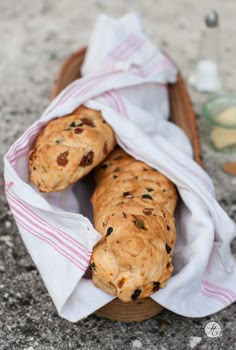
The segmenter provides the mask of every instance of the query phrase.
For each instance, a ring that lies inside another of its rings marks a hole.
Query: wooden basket
[[[179,74],[176,83],[168,85],[170,108],[170,118],[172,121],[183,129],[189,138],[193,148],[195,161],[202,166],[201,150],[199,137],[195,115],[184,81],[180,73]],[[100,309],[96,311],[96,314],[100,315],[112,320],[127,322],[141,321],[152,317],[160,313],[164,308],[150,298],[124,303],[117,298],[112,301]],[[72,82],[80,77],[80,68],[86,52],[86,48],[82,48],[75,53],[68,57],[62,65],[60,69],[53,87],[51,95],[52,99],[56,97],[62,90]]]

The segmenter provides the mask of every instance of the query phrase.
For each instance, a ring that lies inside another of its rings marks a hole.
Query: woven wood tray
[[[199,137],[195,115],[184,81],[180,73],[179,73],[177,82],[173,84],[168,84],[170,108],[170,118],[173,122],[181,127],[185,132],[189,138],[193,148],[195,161],[202,166],[201,150]],[[116,298],[111,302],[95,312],[100,315],[112,320],[127,322],[141,321],[152,317],[160,313],[164,308],[150,298],[148,298],[127,303],[122,302]],[[72,82],[80,77],[80,68],[86,52],[86,48],[82,48],[75,53],[68,57],[62,65],[59,71],[51,93],[51,99],[55,98],[62,90]]]

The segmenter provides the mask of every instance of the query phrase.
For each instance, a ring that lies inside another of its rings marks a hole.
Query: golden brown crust
[[[81,106],[70,115],[63,117],[54,119],[50,121],[37,138],[34,146],[29,155],[29,160],[30,180],[38,187],[41,192],[54,192],[63,190],[87,174],[104,159],[110,151],[114,148],[116,143],[114,133],[110,126],[106,123],[100,112]]]
[[[92,198],[94,213],[94,221],[95,227],[103,236],[94,249],[91,261],[91,265],[94,284],[110,294],[115,295],[124,302],[147,297],[154,292],[165,286],[173,270],[172,261],[172,254],[175,242],[175,224],[173,214],[177,200],[177,195],[175,187],[172,182],[159,172],[142,162],[134,159],[125,153],[121,148],[117,147],[96,170],[96,188]]]

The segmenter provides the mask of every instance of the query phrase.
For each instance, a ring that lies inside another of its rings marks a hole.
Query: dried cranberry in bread
[[[104,159],[110,151],[114,148],[116,143],[114,133],[110,126],[105,121],[100,112],[81,106],[71,114],[64,117],[57,118],[50,121],[37,138],[34,146],[29,155],[29,164],[30,178],[31,182],[35,184],[41,192],[54,192],[63,190],[87,174]]]
[[[133,158],[124,152],[121,148],[117,147],[96,170],[96,188],[92,198],[95,228],[102,234],[102,238],[94,248],[91,260],[92,277],[95,285],[110,294],[115,295],[121,300],[126,302],[147,297],[159,289],[165,287],[173,270],[172,261],[172,255],[176,237],[175,228],[174,212],[177,200],[177,194],[174,184],[159,172],[144,163]]]

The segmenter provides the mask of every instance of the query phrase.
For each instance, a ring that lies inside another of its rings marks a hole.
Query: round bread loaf
[[[115,136],[113,130],[105,121],[100,112],[81,106],[71,114],[64,117],[54,119],[48,123],[37,138],[33,148],[30,152],[29,157],[29,164],[30,178],[31,182],[35,184],[41,192],[54,192],[63,190],[87,174],[105,158],[108,154],[116,146]]]

